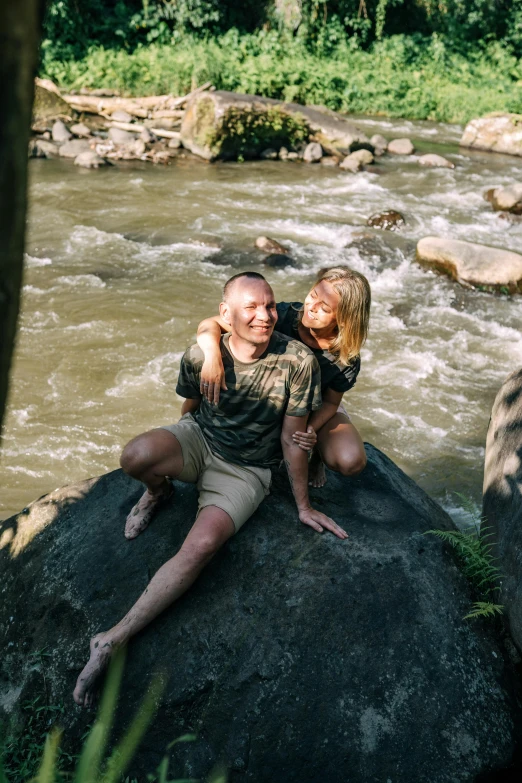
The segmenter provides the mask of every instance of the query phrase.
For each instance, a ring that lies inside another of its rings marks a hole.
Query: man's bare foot
[[[171,495],[173,491],[172,485],[168,482],[166,482],[164,491],[154,495],[147,489],[138,502],[132,509],[126,520],[124,536],[129,540],[136,538],[139,535],[147,528],[161,503],[168,499]]]
[[[320,488],[324,486],[327,481],[324,464],[320,457],[314,453],[312,458],[309,463],[309,468],[308,472],[309,476],[309,485],[315,488]]]
[[[90,707],[95,704],[101,678],[108,666],[111,655],[115,648],[114,643],[103,634],[99,634],[90,640],[90,656],[89,660],[79,676],[73,693],[73,697],[76,703],[81,706]]]

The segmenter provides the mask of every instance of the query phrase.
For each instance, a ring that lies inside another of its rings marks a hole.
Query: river
[[[373,169],[354,175],[326,167],[274,161],[208,164],[188,157],[166,167],[135,162],[97,171],[80,170],[67,161],[30,160],[30,212],[21,320],[1,460],[3,483],[0,517],[6,518],[51,489],[114,469],[123,446],[134,434],[178,419],[181,403],[174,390],[182,350],[194,340],[198,320],[216,311],[223,282],[238,270],[249,268],[265,273],[279,300],[301,300],[321,267],[343,262],[368,276],[373,294],[370,338],[362,354],[362,370],[356,385],[345,397],[345,403],[364,438],[385,452],[462,524],[468,519],[465,497],[478,509],[480,502],[485,439],[492,402],[505,375],[522,364],[522,297],[494,296],[465,288],[414,263],[415,241],[426,235],[453,237],[521,251],[522,225],[501,219],[481,196],[485,189],[522,180],[522,161],[512,157],[460,150],[458,144],[462,128],[432,123],[357,118],[367,134],[378,132],[389,138],[412,137],[419,155],[432,150],[455,161],[456,169],[421,169],[415,157],[383,157]],[[252,243],[262,233],[290,246],[296,267],[283,270],[266,269]],[[408,225],[398,234],[365,228],[369,214],[391,208],[402,211]]]

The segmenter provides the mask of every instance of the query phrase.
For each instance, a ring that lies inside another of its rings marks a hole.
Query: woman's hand
[[[294,442],[304,451],[311,452],[315,446],[317,442],[317,435],[313,426],[309,425],[306,432],[297,432],[293,433],[292,437]]]
[[[200,384],[200,391],[203,397],[207,399],[209,403],[216,405],[219,403],[220,393],[220,389],[227,390],[224,367],[220,353],[212,357],[205,358],[202,366]]]

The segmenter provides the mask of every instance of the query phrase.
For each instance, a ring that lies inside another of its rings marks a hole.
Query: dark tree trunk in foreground
[[[33,94],[33,84],[37,66],[44,0],[8,0],[0,3],[0,433],[6,404],[9,372],[14,346],[21,288],[26,211],[26,197],[28,150]]]

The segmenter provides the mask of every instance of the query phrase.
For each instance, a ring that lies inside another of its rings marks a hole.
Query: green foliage
[[[522,64],[509,49],[494,42],[465,56],[454,51],[446,40],[437,35],[426,38],[400,35],[384,38],[367,52],[342,41],[326,56],[311,53],[303,39],[271,30],[243,36],[235,29],[218,38],[202,39],[187,35],[171,45],[152,44],[135,48],[133,52],[97,47],[91,48],[83,59],[76,61],[43,57],[42,74],[54,80],[64,88],[103,87],[117,89],[126,94],[184,94],[196,85],[210,80],[216,88],[256,94],[308,104],[322,104],[339,111],[462,123],[492,111],[522,112]]]
[[[277,150],[284,145],[293,150],[308,139],[309,129],[307,124],[303,117],[298,116],[291,116],[282,112],[277,108],[260,111],[254,110],[248,111],[232,108],[227,111],[222,120],[219,130],[211,132],[207,139],[211,149],[215,149],[223,158],[243,160],[258,157],[259,153],[271,146]]]
[[[478,515],[471,500],[456,492],[472,520],[467,529],[454,531],[438,530],[431,530],[427,532],[450,544],[455,550],[463,573],[473,586],[482,600],[475,602],[471,611],[465,615],[465,619],[481,617],[492,617],[503,612],[503,606],[492,602],[490,597],[499,590],[499,580],[501,576],[492,553],[491,533],[490,528],[484,525],[484,519]]]

